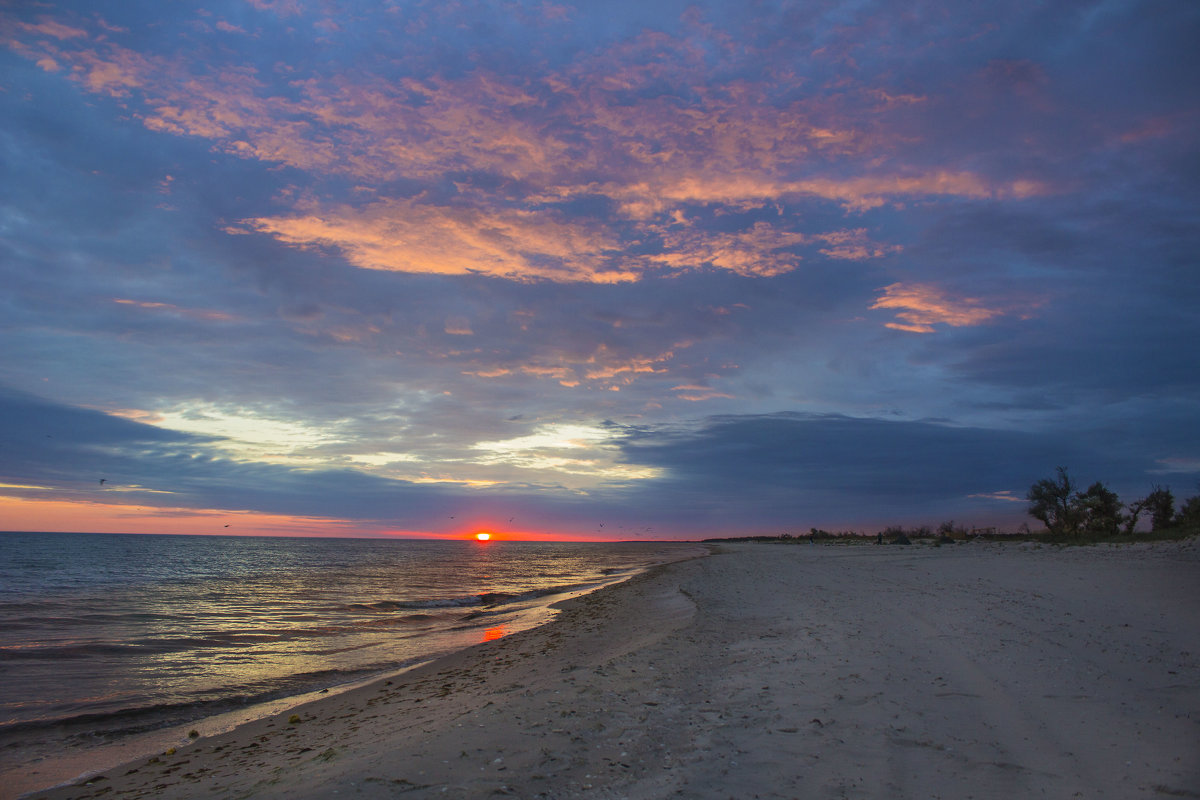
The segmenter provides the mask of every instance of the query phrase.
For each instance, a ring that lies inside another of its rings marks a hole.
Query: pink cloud
[[[1022,503],[1029,502],[1022,496],[1017,496],[1010,490],[1001,490],[1001,491],[978,493],[967,495],[971,498],[987,499],[1008,502]]]
[[[145,76],[154,72],[155,68],[154,62],[132,51],[122,50],[110,55],[103,55],[94,50],[83,50],[72,53],[72,76],[92,91],[118,97],[128,96],[131,89],[138,89],[145,86]]]
[[[52,37],[59,40],[78,38],[87,38],[88,34],[83,29],[63,24],[48,17],[42,17],[38,23],[17,23],[15,27],[28,33],[39,34]]]
[[[250,5],[259,10],[270,11],[283,16],[288,16],[300,14],[303,10],[303,6],[300,0],[246,0]]]

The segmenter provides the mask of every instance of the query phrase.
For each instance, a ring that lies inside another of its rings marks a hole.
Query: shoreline
[[[970,543],[951,547],[869,548],[720,544],[713,555],[660,566],[570,601],[550,623],[461,651],[387,679],[295,708],[297,723],[281,714],[101,773],[88,784],[33,793],[32,797],[238,796],[312,798],[338,795],[437,797],[662,797],[679,792],[691,796],[1006,797],[1034,794],[1099,797],[1200,796],[1200,639],[1200,547],[1193,541],[1141,547],[1056,549]]]
[[[135,760],[153,757],[173,748],[179,751],[196,743],[188,733],[197,731],[200,741],[231,733],[246,725],[282,714],[285,718],[296,709],[314,702],[331,700],[349,692],[395,678],[479,645],[475,643],[445,646],[409,662],[340,683],[316,686],[300,693],[268,699],[130,733],[100,733],[98,743],[78,744],[74,741],[98,736],[90,732],[95,722],[46,723],[37,730],[59,731],[60,746],[51,741],[35,745],[24,744],[17,730],[5,736],[0,754],[0,800],[23,797],[76,784]],[[662,555],[661,560],[628,570],[605,570],[607,577],[587,586],[544,597],[548,601],[525,608],[519,622],[505,625],[513,630],[509,637],[553,622],[561,605],[629,580],[673,561],[705,556],[708,548],[694,543],[680,543],[693,545],[689,548],[680,548],[680,555]]]

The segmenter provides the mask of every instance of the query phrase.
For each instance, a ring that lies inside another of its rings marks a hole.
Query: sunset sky
[[[1162,484],[1183,498],[1200,490],[1200,2],[520,2],[259,0],[195,3],[6,1],[0,16],[0,530],[468,536],[486,528],[500,538],[677,538],[918,524],[1019,525],[1029,484],[1066,465],[1083,484],[1102,479],[1128,501]]]

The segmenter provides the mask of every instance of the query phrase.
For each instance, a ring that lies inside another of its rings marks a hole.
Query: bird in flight
[[[100,486],[101,485],[105,484],[107,479],[106,478],[103,478],[99,479]]]

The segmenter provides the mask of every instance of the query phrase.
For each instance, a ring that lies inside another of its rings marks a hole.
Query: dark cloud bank
[[[814,527],[933,523],[952,517],[971,524],[1017,525],[1024,515],[1023,494],[1028,485],[1060,464],[1071,464],[1082,481],[1104,479],[1116,488],[1136,493],[1164,480],[1140,455],[1097,448],[1081,437],[969,428],[945,424],[810,414],[723,415],[690,425],[615,427],[623,463],[662,469],[661,477],[573,496],[553,488],[515,487],[487,490],[390,480],[352,470],[307,469],[222,458],[212,452],[213,438],[182,434],[88,410],[60,405],[12,390],[0,392],[0,481],[30,487],[19,492],[28,498],[112,500],[112,490],[122,490],[122,502],[174,508],[219,509],[344,519],[362,523],[365,530],[436,529],[450,515],[496,520],[514,514],[573,533],[595,532],[597,520],[609,522],[605,536],[654,528],[655,535],[708,535],[729,531],[796,531]]]

